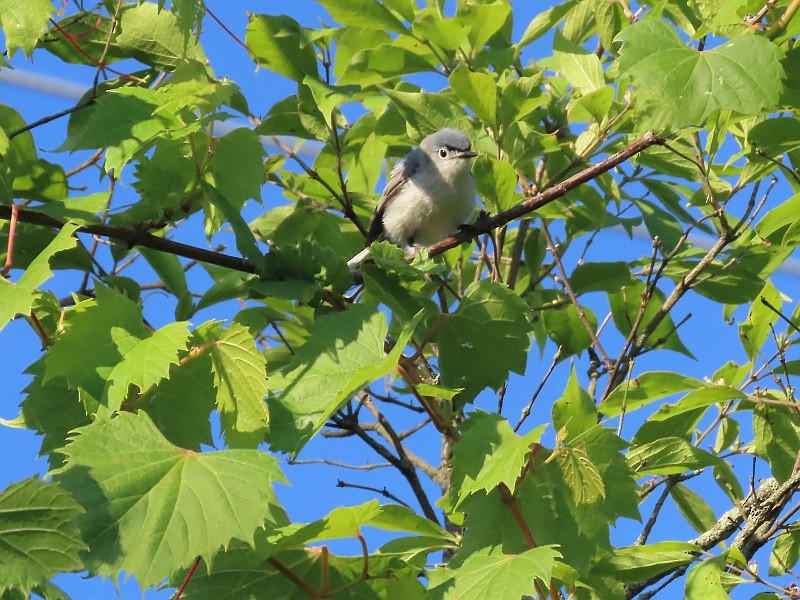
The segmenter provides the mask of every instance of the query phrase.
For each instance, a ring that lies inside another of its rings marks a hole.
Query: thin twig
[[[340,488],[352,488],[375,492],[391,500],[408,508],[411,508],[409,504],[390,492],[384,487],[381,489],[373,487],[345,482],[343,480],[339,479],[336,486]]]
[[[563,347],[559,346],[554,355],[550,365],[547,371],[537,387],[529,402],[525,407],[522,412],[519,420],[514,428],[516,433],[530,414],[533,405],[554,369],[560,357]]]
[[[553,258],[562,280],[565,289],[576,311],[578,317],[592,340],[592,344],[603,360],[607,369],[611,369],[612,363],[610,358],[602,346],[597,336],[597,332],[586,316],[585,312],[573,290],[557,248],[551,236],[545,220],[542,219],[541,230],[544,235]]]
[[[361,465],[354,465],[333,460],[327,459],[307,459],[303,460],[289,460],[288,465],[298,465],[321,464],[354,470],[358,470],[367,471],[380,468],[384,468],[393,466],[389,463],[381,463]]]

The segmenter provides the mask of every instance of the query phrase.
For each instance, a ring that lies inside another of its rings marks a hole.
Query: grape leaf
[[[428,572],[431,583],[428,597],[455,600],[503,600],[535,595],[534,577],[546,583],[550,580],[555,563],[555,559],[561,556],[555,546],[541,546],[515,555],[505,554],[496,554],[489,556],[482,554],[476,554],[468,558],[457,568],[443,568]]]
[[[121,31],[116,40],[117,44],[134,58],[146,64],[161,70],[170,71],[189,60],[207,62],[205,54],[195,38],[181,30],[173,13],[166,10],[159,10],[155,4],[146,2],[122,13],[120,27]]]
[[[59,485],[32,478],[9,486],[0,495],[0,596],[5,589],[16,589],[27,592],[58,573],[82,570],[84,566],[78,554],[86,548],[74,520],[84,511]]]
[[[17,282],[13,283],[0,277],[0,331],[17,313],[25,315],[29,314],[34,301],[35,289],[52,276],[49,264],[51,257],[60,251],[72,248],[76,245],[76,240],[71,236],[77,230],[77,225],[65,224],[58,234],[30,264]]]
[[[142,586],[154,585],[189,564],[200,554],[209,561],[235,538],[251,544],[258,527],[286,524],[286,519],[272,489],[273,481],[285,481],[273,457],[255,450],[228,450],[199,454],[172,445],[164,438],[144,411],[137,414],[125,413],[76,430],[76,435],[63,451],[67,458],[66,466],[54,475],[86,511],[77,521],[90,550],[86,561],[93,572],[109,576],[116,576],[123,570],[134,575]]]
[[[125,353],[120,361],[108,374],[104,396],[104,403],[112,410],[117,410],[128,394],[129,386],[135,385],[141,394],[169,376],[171,366],[177,364],[179,351],[184,350],[189,337],[188,322],[173,322],[158,330],[148,337],[138,342]]]
[[[338,408],[357,391],[372,381],[388,374],[395,369],[400,355],[416,325],[422,317],[422,312],[409,322],[389,354],[383,353],[387,328],[385,315],[373,308],[362,305],[355,305],[346,311],[322,317],[308,328],[309,338],[285,369],[271,379],[271,388],[279,394],[269,399],[270,425],[269,443],[275,449],[296,454]]]
[[[214,385],[217,390],[217,408],[220,412],[223,432],[229,445],[233,446],[254,447],[263,440],[267,425],[267,412],[264,398],[267,393],[266,364],[264,357],[258,350],[248,329],[234,322],[226,330],[219,323],[209,322],[195,330],[195,338],[211,358],[214,377]]]
[[[474,394],[489,386],[496,390],[506,380],[509,370],[522,374],[525,370],[531,327],[525,317],[528,307],[516,294],[504,286],[484,280],[470,286],[466,291],[457,311],[445,317],[438,332],[440,351],[439,361],[441,372],[442,384],[448,387],[467,387],[465,394]],[[493,340],[492,352],[479,352],[486,340]]]
[[[504,482],[513,493],[518,478],[531,450],[531,445],[539,440],[545,426],[538,427],[524,437],[520,437],[513,431],[507,420],[498,415],[478,412],[471,415],[463,424],[463,437],[453,446],[452,473],[452,488],[458,497],[454,509],[468,496],[478,491],[488,491]]]
[[[714,49],[698,51],[688,47],[678,34],[675,28],[658,16],[650,14],[621,32],[616,39],[624,42],[620,54],[620,77],[629,78],[634,88],[634,98],[638,105],[639,117],[646,126],[658,130],[676,130],[687,125],[700,125],[714,110],[729,109],[745,114],[756,114],[764,108],[770,109],[777,104],[782,88],[783,69],[779,62],[783,57],[783,52],[765,37],[757,35],[741,35]]]
[[[66,313],[64,332],[57,339],[48,353],[43,382],[47,382],[55,377],[61,376],[74,388],[80,388],[98,403],[103,399],[107,378],[125,354],[150,335],[150,330],[143,324],[140,307],[122,294],[99,284],[96,288],[96,300],[85,300]]]
[[[50,0],[29,0],[25,2],[19,2],[15,0],[0,0],[0,25],[3,29],[9,58],[13,57],[17,49],[22,49],[25,55],[30,58],[33,50],[44,31],[51,15],[56,10]]]

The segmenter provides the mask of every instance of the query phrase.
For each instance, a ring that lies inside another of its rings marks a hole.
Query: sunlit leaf
[[[284,479],[274,459],[263,452],[252,450],[234,450],[197,454],[172,445],[159,432],[145,414],[122,413],[113,419],[100,421],[78,430],[74,440],[66,447],[67,465],[57,476],[58,482],[69,491],[86,512],[77,522],[90,550],[87,563],[94,572],[116,577],[122,569],[134,575],[145,586],[154,585],[183,567],[188,567],[199,554],[211,560],[218,551],[235,539],[251,542],[258,527],[285,523],[285,517],[274,495],[272,483]]]

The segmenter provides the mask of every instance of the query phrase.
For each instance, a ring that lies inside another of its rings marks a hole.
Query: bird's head
[[[443,128],[423,139],[419,147],[442,172],[448,172],[455,173],[470,170],[470,159],[478,155],[471,150],[471,143],[468,137],[461,131],[451,128]]]

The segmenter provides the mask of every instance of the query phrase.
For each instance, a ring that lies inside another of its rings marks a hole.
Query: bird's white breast
[[[448,161],[433,161],[429,168],[419,170],[403,184],[402,190],[387,208],[383,220],[385,234],[389,240],[399,245],[406,245],[412,237],[415,244],[426,246],[433,244],[455,232],[460,225],[468,223],[474,210],[476,191],[474,181],[470,172],[470,161],[462,159],[453,159]]]

